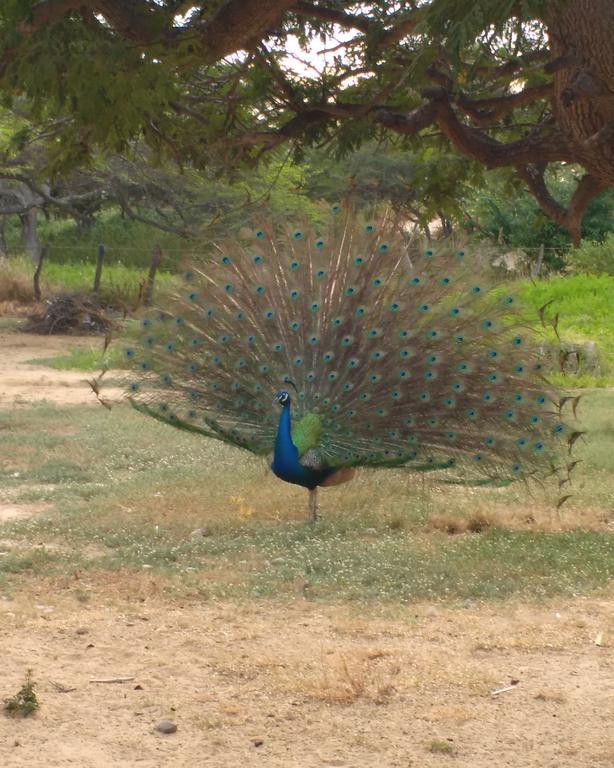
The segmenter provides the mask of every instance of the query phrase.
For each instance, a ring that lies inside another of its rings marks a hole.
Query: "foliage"
[[[569,233],[546,216],[532,196],[507,172],[499,171],[486,175],[481,186],[473,187],[464,198],[464,210],[467,218],[460,220],[467,229],[475,231],[478,236],[490,238],[514,248],[528,249],[534,257],[542,244],[545,250],[545,263],[555,269],[559,269],[566,264],[566,254],[571,244]],[[614,193],[608,190],[594,199],[589,206],[583,219],[582,232],[584,238],[601,241],[606,234],[614,229]],[[577,180],[573,169],[563,166],[548,173],[548,182],[555,195],[564,200],[569,200]]]
[[[579,247],[571,250],[567,256],[567,261],[572,271],[577,272],[609,275],[614,277],[614,233],[610,233],[605,240],[601,242],[596,240],[584,240]]]
[[[39,703],[35,691],[35,684],[32,679],[32,671],[28,670],[25,681],[18,693],[11,697],[4,700],[4,708],[7,714],[11,716],[22,717],[27,717],[34,713],[39,707]]]
[[[372,206],[384,201],[404,212],[411,220],[426,226],[435,219],[462,218],[464,211],[464,201],[471,192],[470,182],[477,184],[482,181],[482,173],[465,159],[451,154],[437,153],[428,146],[412,150],[402,149],[399,142],[367,143],[348,156],[336,157],[330,152],[314,151],[307,153],[303,163],[304,183],[300,189],[312,199],[323,198],[332,203],[348,196],[359,204]]]
[[[477,166],[515,168],[547,215],[579,239],[581,214],[589,201],[610,184],[609,156],[599,142],[610,115],[611,72],[609,38],[581,37],[586,26],[607,29],[612,10],[609,0],[595,0],[588,12],[578,0],[563,3],[559,13],[549,13],[553,0],[528,0],[521,2],[431,0],[409,4],[375,0],[371,3],[307,2],[245,0],[241,4],[196,2],[189,6],[170,0],[156,2],[112,0],[80,7],[76,2],[43,4],[30,0],[10,0],[0,10],[0,90],[6,104],[26,118],[4,137],[10,154],[41,140],[47,141],[46,172],[53,176],[79,166],[95,165],[99,151],[126,158],[137,143],[146,143],[149,162],[168,158],[183,169],[198,168],[213,172],[260,160],[263,154],[287,142],[295,158],[301,158],[307,148],[329,146],[341,155],[388,134],[398,135],[401,150],[427,151],[445,160],[451,149],[469,159],[467,163],[448,163],[446,186],[467,181]],[[549,164],[575,161],[588,171],[574,193],[574,205],[558,204],[548,190],[544,170]],[[581,51],[566,67],[548,67],[560,49]],[[576,103],[591,117],[580,121]],[[317,54],[324,44],[329,53]]]

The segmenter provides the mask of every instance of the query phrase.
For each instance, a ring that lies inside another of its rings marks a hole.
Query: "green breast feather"
[[[308,413],[292,425],[292,440],[299,452],[299,457],[301,457],[308,451],[316,448],[320,440],[322,429],[320,417],[314,413]]]

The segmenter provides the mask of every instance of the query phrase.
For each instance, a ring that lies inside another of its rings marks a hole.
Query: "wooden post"
[[[33,277],[33,284],[34,296],[36,301],[41,301],[42,296],[40,288],[40,276],[44,260],[48,253],[49,245],[45,244],[41,250]]]
[[[101,279],[101,275],[104,261],[106,253],[106,246],[103,244],[99,244],[98,249],[96,267],[93,289],[93,293],[96,294],[99,292]]]
[[[144,296],[144,306],[151,306],[153,299],[153,295],[154,283],[157,270],[162,259],[162,252],[159,245],[155,245],[153,249],[149,272],[145,285],[143,294]]]
[[[533,267],[532,273],[534,277],[539,277],[541,272],[544,256],[544,246],[543,242],[540,246],[537,260]]]

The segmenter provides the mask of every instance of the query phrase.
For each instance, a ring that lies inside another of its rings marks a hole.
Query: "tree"
[[[523,181],[544,212],[579,242],[583,214],[592,198],[614,185],[614,4],[608,0],[373,0],[369,3],[339,0],[132,0],[5,0],[0,11],[0,90],[7,99],[26,98],[36,120],[56,140],[52,164],[61,169],[88,162],[98,148],[121,154],[133,140],[142,136],[154,153],[199,167],[259,158],[263,152],[289,142],[298,157],[305,147],[332,144],[345,152],[387,132],[401,136],[403,146],[448,152],[450,147],[482,168],[511,168]],[[547,183],[546,170],[558,164],[577,164],[583,172],[568,203],[556,199]],[[316,59],[312,53],[324,45],[329,53]],[[457,165],[460,181],[468,164]]]
[[[531,249],[535,253],[544,245],[546,261],[551,267],[559,268],[564,265],[570,244],[569,233],[547,217],[530,194],[503,169],[490,175],[485,184],[470,190],[463,198],[463,216],[458,219],[467,229],[487,238],[496,240],[512,248]],[[583,217],[583,239],[601,241],[614,229],[614,190],[610,189],[602,193],[590,202]],[[578,181],[572,168],[564,167],[556,172],[546,172],[547,184],[559,200],[568,201],[571,197]]]

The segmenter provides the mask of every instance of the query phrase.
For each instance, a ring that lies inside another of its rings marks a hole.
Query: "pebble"
[[[164,734],[171,734],[177,732],[177,725],[169,720],[161,720],[156,724],[155,729],[157,731]]]
[[[199,538],[210,537],[213,535],[211,529],[207,527],[198,528],[191,532],[190,537],[193,538]]]
[[[271,560],[271,564],[274,565],[281,565],[285,564],[286,561],[284,557],[276,557]]]

